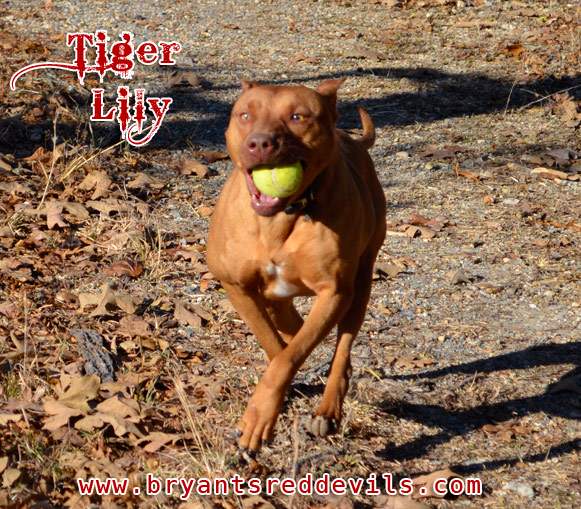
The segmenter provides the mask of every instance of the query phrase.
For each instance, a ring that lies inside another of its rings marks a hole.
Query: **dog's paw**
[[[252,451],[258,451],[261,447],[263,443],[267,444],[273,439],[274,429],[282,403],[282,399],[277,393],[275,397],[267,396],[257,390],[255,394],[251,399],[244,413],[237,426],[238,430],[241,432],[238,442],[240,448]]]
[[[307,431],[313,435],[320,438],[324,438],[328,436],[337,432],[338,428],[338,423],[336,419],[321,415],[314,415],[307,424]]]

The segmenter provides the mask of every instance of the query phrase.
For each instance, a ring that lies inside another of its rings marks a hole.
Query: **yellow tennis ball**
[[[252,172],[252,178],[257,189],[262,193],[268,196],[282,198],[291,196],[297,192],[300,188],[303,176],[303,169],[300,161],[293,164],[273,167],[263,166],[256,167]]]

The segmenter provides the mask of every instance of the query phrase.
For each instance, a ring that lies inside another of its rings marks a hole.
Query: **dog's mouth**
[[[264,216],[272,216],[283,210],[292,199],[293,197],[282,198],[269,196],[258,190],[252,178],[252,171],[256,168],[254,167],[243,170],[251,200],[251,205],[257,214]],[[304,170],[305,166],[304,161],[301,161]]]

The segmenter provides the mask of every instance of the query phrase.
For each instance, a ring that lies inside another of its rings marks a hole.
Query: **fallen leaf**
[[[110,238],[106,242],[107,247],[111,249],[111,250],[120,251],[130,242],[135,245],[141,245],[145,240],[143,232],[133,229],[135,230],[124,231],[112,234]]]
[[[211,207],[206,206],[202,205],[203,206],[198,207],[196,211],[202,217],[207,217],[211,216],[213,212],[213,208]]]
[[[134,315],[126,315],[120,320],[119,324],[119,328],[118,332],[126,336],[133,337],[147,337],[151,335],[151,331],[150,326],[143,318],[138,317]]]
[[[91,432],[96,429],[102,428],[105,423],[100,414],[96,413],[98,414],[89,415],[79,420],[75,423],[74,428],[80,430],[80,431]]]
[[[85,413],[89,411],[88,401],[95,398],[98,392],[100,384],[99,376],[93,375],[86,375],[88,376],[77,377],[73,378],[70,385],[62,395],[58,398],[58,402],[73,409],[78,409]]]
[[[64,152],[64,142],[55,147],[54,151],[48,151],[42,147],[38,147],[32,155],[22,159],[27,162],[38,162],[46,164],[53,161],[53,157],[55,163],[61,158]]]
[[[199,87],[206,88],[210,85],[208,82],[193,72],[191,71],[173,71],[167,80],[170,87]]]
[[[182,438],[182,434],[170,434],[162,432],[152,432],[148,435],[143,437],[136,441],[136,445],[140,445],[144,443],[147,443],[143,449],[145,452],[152,453],[157,451],[166,445],[170,443],[174,443]]]
[[[515,43],[509,45],[504,48],[503,52],[508,55],[514,58],[518,59],[524,53],[525,49],[521,43]]]
[[[22,418],[22,414],[21,414],[0,413],[0,425],[5,425],[9,423],[10,422],[17,422],[21,420]]]
[[[464,270],[460,269],[448,272],[446,275],[448,282],[452,285],[467,284],[471,282],[473,278],[467,274]]]
[[[558,164],[566,164],[570,160],[575,157],[575,153],[571,150],[566,148],[559,149],[553,149],[547,152],[547,155],[554,159]]]
[[[172,254],[176,258],[181,258],[188,259],[192,262],[203,260],[203,256],[197,249],[193,248],[183,247],[185,248],[175,248],[167,250],[168,254]]]
[[[134,423],[138,423],[141,419],[138,402],[115,395],[102,402],[97,405],[95,414],[84,417],[75,423],[75,428],[80,430],[89,432],[102,427],[106,424],[111,424],[113,428],[115,435],[120,437],[126,434],[128,431],[133,433],[137,436],[142,436],[142,433],[135,427]]]
[[[553,95],[553,101],[552,112],[561,118],[565,123],[569,127],[575,128],[581,125],[581,108],[579,105],[579,101],[575,100],[568,92]]]
[[[410,497],[397,495],[395,496],[386,496],[378,497],[378,501],[379,503],[375,506],[379,509],[429,509],[429,506],[414,500]]]
[[[444,221],[440,219],[430,219],[418,213],[412,213],[407,222],[407,223],[411,225],[428,227],[433,230],[440,231],[444,226]]]
[[[309,63],[313,65],[316,65],[320,63],[320,59],[316,57],[306,55],[304,52],[299,52],[294,55],[294,56],[290,58],[289,62],[292,63],[297,63],[304,62]]]
[[[398,358],[393,358],[391,363],[395,368],[402,369],[421,369],[431,365],[435,364],[434,360],[429,358],[409,357],[400,357]]]
[[[93,200],[108,196],[109,188],[112,182],[108,175],[105,171],[93,171],[86,176],[83,181],[79,184],[78,188],[82,190],[93,190],[91,198]]]
[[[209,164],[213,163],[217,161],[228,159],[229,157],[228,153],[222,151],[206,150],[200,151],[194,151],[193,153],[194,157],[198,157],[203,159]]]
[[[102,216],[108,216],[112,213],[131,212],[131,207],[130,203],[117,199],[109,198],[105,200],[95,201],[93,200],[85,202],[87,206],[100,212]]]
[[[62,203],[55,200],[51,200],[46,203],[44,211],[46,215],[47,228],[52,229],[56,226],[63,228],[67,226],[62,215],[63,207]]]
[[[207,322],[212,320],[214,318],[213,317],[212,313],[199,304],[192,304],[190,307],[193,312],[194,312],[200,317]]]
[[[353,509],[353,503],[351,499],[347,496],[343,495],[341,496],[337,495],[334,495],[326,497],[326,504],[317,509]]]
[[[207,166],[193,159],[184,159],[181,163],[179,170],[182,175],[191,175],[193,174],[200,178],[204,178],[208,176],[209,170]]]
[[[406,268],[405,266],[394,263],[383,262],[376,264],[375,269],[376,272],[381,275],[384,275],[390,278],[395,278],[401,273],[405,272]]]
[[[27,186],[19,182],[13,181],[11,182],[0,182],[0,190],[14,195],[22,195],[31,194],[32,190]]]
[[[9,468],[4,471],[2,475],[3,485],[4,488],[10,488],[14,483],[19,478],[21,474],[20,470],[13,468]]]
[[[438,149],[435,145],[429,145],[423,150],[419,153],[420,157],[429,157],[436,160],[447,159],[455,157],[456,153],[461,153],[466,151],[466,149],[457,145],[445,145],[442,149]]]
[[[50,431],[54,431],[63,426],[67,425],[70,418],[85,414],[89,411],[88,402],[96,397],[100,384],[99,377],[95,375],[88,375],[90,376],[78,377],[73,379],[69,387],[58,400],[50,399],[46,399],[43,403],[44,410],[50,417],[46,418],[44,422],[43,429]]]
[[[459,477],[456,473],[449,469],[445,468],[413,479],[414,491],[413,497],[417,498],[436,497],[441,498],[443,495],[438,494],[434,489],[434,484],[437,480],[442,479],[448,480],[455,477]]]
[[[565,180],[569,178],[569,174],[565,172],[548,168],[542,167],[538,167],[531,170],[531,173],[541,178]]]
[[[240,501],[243,509],[275,509],[274,505],[269,502],[260,496],[256,495],[257,496],[252,496],[245,498]]]
[[[481,427],[482,431],[488,434],[493,434],[500,439],[504,441],[510,441],[518,435],[526,436],[530,434],[531,430],[529,426],[512,421],[507,421],[499,424],[486,424]]]
[[[141,172],[137,174],[137,176],[126,185],[130,189],[151,189],[158,190],[162,189],[165,185],[162,181],[154,177]]]
[[[397,277],[401,273],[405,273],[410,267],[414,267],[417,265],[411,258],[405,257],[393,259],[389,262],[377,262],[375,266],[375,271],[379,276],[384,275],[393,278]]]
[[[405,236],[412,238],[420,237],[425,240],[429,240],[435,237],[436,232],[431,229],[427,227],[421,226],[410,225],[404,230]]]
[[[379,61],[383,61],[386,57],[381,53],[367,47],[362,46],[360,47],[353,48],[344,52],[343,55],[345,58],[362,59],[370,59]]]
[[[96,414],[85,417],[75,423],[75,428],[84,431],[90,432],[95,429],[99,429],[106,424],[110,424],[111,425],[116,436],[121,437],[130,432],[137,436],[142,436],[142,434],[134,424],[128,420],[117,416],[101,412],[97,412]]]
[[[139,404],[135,400],[114,396],[107,399],[97,405],[96,409],[101,412],[123,418],[131,419],[134,422],[138,422],[141,418],[139,410]]]
[[[53,400],[45,402],[44,407],[45,412],[51,416],[46,418],[44,422],[43,429],[50,431],[54,431],[63,426],[68,425],[69,419],[76,416],[83,415],[83,411],[76,409],[72,409],[65,405],[61,404]]]
[[[194,328],[200,328],[202,324],[201,316],[190,311],[181,301],[177,301],[175,305],[174,318],[180,323],[189,325]]]
[[[17,305],[11,302],[7,301],[2,301],[4,302],[0,302],[0,314],[12,319],[15,319],[20,313],[19,309]],[[2,270],[1,266],[0,270]]]
[[[479,182],[482,178],[481,176],[477,174],[467,170],[462,170],[458,168],[457,170],[455,167],[455,172],[457,176],[466,178],[474,182]]]
[[[124,260],[113,263],[104,269],[104,274],[108,276],[128,276],[132,278],[137,278],[143,273],[144,267],[141,262],[136,262],[129,260]]]
[[[63,228],[67,226],[62,214],[64,210],[82,221],[86,220],[90,217],[86,208],[81,203],[53,200],[49,200],[41,210],[35,209],[25,211],[29,215],[45,215],[48,229],[52,229],[56,226]]]
[[[1,156],[0,157],[0,170],[3,170],[7,172],[7,174],[10,174],[11,173],[13,168],[12,168],[11,164],[7,161]]]
[[[82,312],[89,306],[95,305],[96,307],[89,315],[93,317],[98,316],[108,316],[117,308],[129,314],[133,314],[136,309],[136,302],[134,298],[128,294],[115,291],[110,284],[107,283],[102,286],[100,294],[86,293],[82,293],[78,294],[80,310]]]

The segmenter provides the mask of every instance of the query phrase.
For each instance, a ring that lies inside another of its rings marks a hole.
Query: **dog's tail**
[[[362,124],[363,128],[363,135],[356,140],[367,150],[373,146],[376,138],[375,131],[375,127],[372,118],[364,108],[358,106],[358,110]]]

